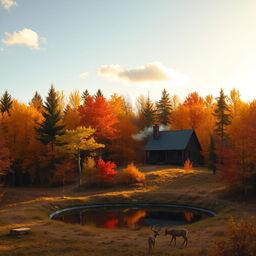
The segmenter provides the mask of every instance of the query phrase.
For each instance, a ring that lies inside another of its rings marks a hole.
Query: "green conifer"
[[[6,111],[9,116],[10,114],[10,110],[12,106],[13,102],[11,95],[9,94],[7,90],[6,90],[4,94],[2,96],[0,100],[0,110],[2,114],[3,115]]]
[[[216,98],[217,102],[216,107],[214,111],[214,116],[215,116],[217,120],[216,125],[216,130],[215,128],[216,135],[220,137],[221,152],[222,150],[223,152],[224,143],[227,138],[227,126],[231,124],[231,117],[230,110],[226,102],[226,99],[227,97],[224,93],[223,89],[221,89],[220,94],[220,96]]]
[[[145,126],[147,127],[151,126],[155,123],[156,119],[156,111],[154,105],[151,101],[148,95],[143,111],[143,113],[145,120]]]
[[[81,99],[82,98],[84,103],[85,103],[87,99],[90,95],[87,89],[82,93]]]
[[[158,101],[156,105],[157,111],[157,118],[160,124],[167,125],[171,123],[171,117],[172,105],[170,97],[167,91],[164,89],[162,92],[162,96],[160,100]]]
[[[63,125],[59,125],[57,124],[60,120],[61,119],[60,112],[58,104],[58,96],[53,86],[51,86],[46,101],[43,106],[44,109],[42,113],[45,119],[40,125],[39,128],[36,129],[38,134],[38,140],[42,142],[42,143],[46,145],[50,143],[51,145],[51,150],[53,151],[54,146],[56,143],[56,137],[57,135],[61,135],[64,133],[61,131],[64,127]]]
[[[100,97],[104,97],[103,94],[99,88],[97,92],[95,95],[96,98]]]

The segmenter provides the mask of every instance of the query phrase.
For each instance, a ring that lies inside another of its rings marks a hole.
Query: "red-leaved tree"
[[[81,120],[80,125],[86,127],[91,127],[95,129],[95,137],[101,142],[107,143],[105,141],[111,140],[117,136],[117,130],[114,126],[119,122],[113,113],[113,112],[111,107],[107,101],[104,97],[98,97],[96,98],[92,96],[88,96],[86,101],[83,105],[79,106],[78,112],[80,112]]]

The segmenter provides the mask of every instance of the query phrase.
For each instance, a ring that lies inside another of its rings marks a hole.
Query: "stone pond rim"
[[[185,205],[175,204],[154,203],[110,203],[108,204],[87,204],[65,208],[56,211],[50,214],[49,217],[51,219],[60,214],[66,212],[74,210],[85,209],[95,208],[108,207],[154,207],[179,208],[193,210],[204,213],[208,214],[213,217],[217,216],[217,214],[213,211],[208,209],[197,207]]]

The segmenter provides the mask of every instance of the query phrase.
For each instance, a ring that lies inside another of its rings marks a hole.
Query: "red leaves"
[[[112,162],[108,161],[109,162],[105,162],[101,159],[99,159],[96,168],[97,166],[97,173],[96,178],[98,182],[99,183],[103,185],[111,184],[116,182],[114,178],[116,177],[117,173],[114,169],[115,167],[116,169],[116,164]]]
[[[104,97],[97,97],[97,98],[90,96],[88,96],[86,101],[84,105],[80,106],[78,110],[79,110],[81,118],[81,122],[80,125],[87,127],[91,126],[92,128],[96,129],[95,136],[100,140],[107,140],[115,138],[117,135],[117,131],[114,126],[119,122],[113,113],[113,112],[111,107]]]

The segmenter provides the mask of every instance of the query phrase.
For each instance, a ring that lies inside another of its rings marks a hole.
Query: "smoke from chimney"
[[[153,126],[149,126],[151,127],[146,127],[138,133],[131,136],[135,140],[141,141],[146,138],[150,137],[153,133]],[[159,127],[159,131],[164,131],[169,130],[169,126],[164,125],[160,125]]]

